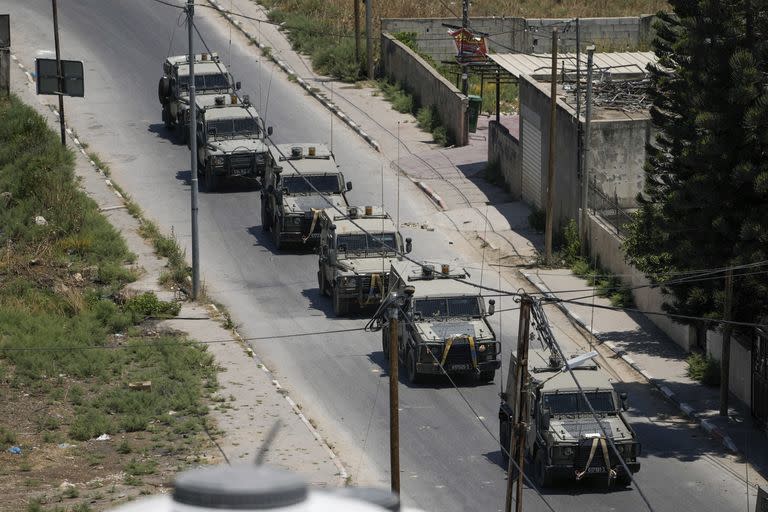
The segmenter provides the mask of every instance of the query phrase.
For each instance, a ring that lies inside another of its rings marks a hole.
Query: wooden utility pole
[[[398,348],[398,309],[396,306],[389,309],[389,363],[390,431],[390,457],[391,491],[399,496],[400,493],[400,473],[399,450],[399,398],[398,393],[399,371]]]
[[[528,355],[530,332],[530,313],[532,302],[531,296],[523,295],[521,299],[521,305],[518,335],[517,356],[514,388],[515,406],[513,410],[513,424],[510,429],[509,458],[505,506],[505,512],[511,512],[513,485],[516,485],[515,512],[522,512],[522,497],[524,477],[524,464],[526,440],[526,432],[529,422],[528,385]],[[517,479],[512,479],[513,471],[517,471]]]
[[[360,11],[359,6],[360,0],[353,0],[354,20],[354,27],[355,49],[355,61],[358,65],[360,62]]]
[[[552,58],[551,81],[551,101],[550,124],[548,170],[546,211],[545,244],[545,259],[548,265],[552,263],[553,208],[554,204],[555,153],[556,147],[556,123],[557,101],[557,29],[555,26],[552,31]]]
[[[587,82],[584,135],[583,156],[583,161],[581,166],[582,192],[580,224],[580,235],[582,255],[586,256],[588,249],[588,221],[589,173],[590,160],[591,130],[592,104],[592,83],[593,63],[595,47],[592,45],[587,48],[588,55],[587,60]]]
[[[366,28],[367,71],[368,79],[373,81],[374,77],[373,54],[373,37],[372,14],[372,4],[373,0],[364,0],[366,8],[365,10],[366,24],[365,28]]]
[[[461,68],[462,72],[461,77],[461,88],[462,94],[467,95],[468,93],[468,69],[466,65],[462,63]],[[469,25],[469,0],[462,0],[462,28],[467,29]]]
[[[730,346],[732,330],[731,324],[727,323],[723,327],[723,333],[722,348],[720,366],[721,371],[720,382],[720,407],[719,414],[722,416],[728,416],[729,389],[730,353]],[[726,271],[725,280],[725,295],[724,320],[729,321],[732,319],[733,283],[733,272],[730,268]]]
[[[57,0],[52,0],[53,19],[54,29],[55,54],[56,58],[58,83],[59,112],[60,132],[62,145],[66,146],[66,134],[64,108],[64,80],[60,52],[57,7]]]

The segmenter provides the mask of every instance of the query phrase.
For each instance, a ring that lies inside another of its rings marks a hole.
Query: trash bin
[[[475,95],[468,95],[468,112],[469,132],[475,133],[477,129],[477,123],[480,112],[482,108],[482,97]]]

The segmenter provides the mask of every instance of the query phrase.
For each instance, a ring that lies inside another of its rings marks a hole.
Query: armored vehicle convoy
[[[351,310],[379,304],[389,288],[389,274],[392,263],[398,260],[403,252],[411,252],[411,240],[407,238],[404,249],[402,237],[390,216],[380,207],[367,206],[363,207],[347,207],[343,214],[332,208],[323,209],[319,214],[320,230],[318,281],[321,294],[332,296],[334,313],[338,316],[344,315]]]
[[[414,292],[403,308],[405,318],[398,323],[398,352],[400,363],[404,364],[408,380],[415,384],[425,375],[434,375],[443,373],[476,375],[483,383],[492,381],[500,364],[501,346],[486,318],[494,313],[495,300],[491,299],[487,310],[479,288],[471,285],[472,277],[464,270],[452,271],[448,264],[443,264],[437,269],[431,264],[418,265],[410,262],[397,261],[392,264],[390,277],[391,289],[404,291],[406,287],[413,286]],[[389,355],[390,332],[388,325],[382,329],[382,346],[385,358]]]
[[[271,233],[276,247],[280,250],[284,243],[303,243],[315,245],[319,242],[321,224],[318,220],[321,210],[332,205],[347,212],[348,204],[345,193],[353,188],[351,182],[345,183],[332,154],[324,144],[304,143],[302,144],[284,144],[270,147],[270,156],[265,172],[261,194],[261,210],[262,226],[264,230]]]
[[[564,369],[564,363],[548,350],[530,349],[528,360],[530,418],[526,438],[526,458],[533,463],[533,478],[539,488],[549,487],[557,480],[581,480],[587,477],[603,478],[608,484],[628,485],[631,480],[605,436],[610,436],[632,474],[639,471],[640,444],[635,433],[621,411],[626,409],[626,393],[617,394],[611,380],[603,369],[596,364],[572,369],[586,395],[581,395],[570,373]],[[512,355],[506,392],[501,393],[502,400],[499,413],[502,453],[507,460],[516,399],[514,392],[516,358]],[[591,412],[583,396],[586,396],[595,412],[597,419]]]
[[[218,189],[222,179],[230,177],[240,177],[259,179],[263,177],[269,155],[266,134],[271,134],[271,130],[265,130],[261,119],[253,106],[249,103],[231,104],[225,105],[226,98],[221,95],[219,107],[201,110],[201,118],[198,122],[197,131],[198,175],[204,179],[206,189],[210,192]]]
[[[167,57],[163,64],[163,74],[159,81],[158,88],[158,95],[162,110],[162,120],[167,128],[180,128],[180,137],[183,142],[187,142],[189,127],[189,57],[185,55]],[[231,94],[240,89],[240,82],[235,83],[216,53],[205,53],[195,55],[195,85],[196,95]]]

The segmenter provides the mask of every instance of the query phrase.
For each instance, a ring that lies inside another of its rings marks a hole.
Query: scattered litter
[[[48,224],[47,220],[42,216],[36,216],[35,219],[35,223],[40,226],[44,226]]]
[[[134,382],[128,383],[128,388],[132,390],[147,390],[151,389],[152,383],[151,381],[142,381],[140,382]]]
[[[84,280],[84,279],[81,273],[78,272],[73,275],[74,280],[77,282],[83,282]]]
[[[72,483],[69,482],[65,480],[65,481],[60,484],[59,489],[63,491],[69,490],[70,489],[74,489],[76,486]]]
[[[168,412],[168,415],[171,416],[175,416],[177,413],[178,412],[172,410]]]
[[[21,454],[22,451],[20,447],[18,446],[13,446],[7,450],[9,453],[14,454]]]
[[[106,441],[111,439],[111,437],[107,434],[105,433],[95,438],[95,440],[100,441]]]
[[[76,446],[77,445],[66,443],[60,443],[59,445],[58,443],[58,448],[65,449],[72,448]]]

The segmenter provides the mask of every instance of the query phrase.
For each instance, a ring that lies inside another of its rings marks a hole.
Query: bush
[[[70,435],[74,440],[81,441],[87,441],[105,433],[114,433],[114,427],[108,416],[99,410],[92,408],[85,408],[77,412],[75,419],[70,428]]]
[[[686,372],[687,376],[707,386],[716,387],[720,386],[720,367],[719,362],[712,358],[699,353],[692,353],[686,360],[688,367]]]
[[[378,82],[380,88],[383,93],[386,100],[392,103],[393,108],[400,113],[413,113],[414,104],[413,97],[404,91],[399,83],[397,84],[391,84],[383,80]]]
[[[131,298],[126,301],[125,310],[134,314],[135,318],[139,319],[144,317],[153,316],[177,316],[181,307],[180,303],[163,301],[159,299],[153,292],[146,292],[142,294]]]
[[[0,426],[0,445],[12,445],[16,443],[16,434],[12,431],[4,426]]]
[[[561,256],[562,258],[568,266],[572,266],[581,260],[581,243],[577,223],[572,219],[570,219],[563,229],[563,244],[560,250]]]

